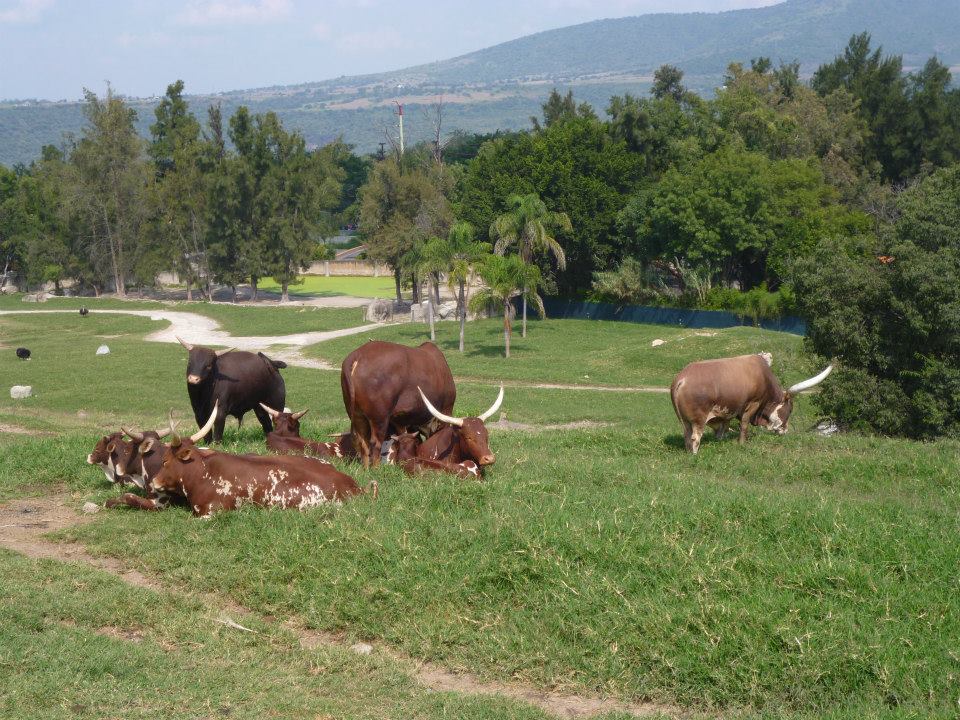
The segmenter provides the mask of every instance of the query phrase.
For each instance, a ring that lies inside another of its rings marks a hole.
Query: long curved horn
[[[173,417],[173,412],[172,408],[168,411],[169,428],[169,432],[164,435],[169,434],[176,435],[176,427],[177,423]]]
[[[195,443],[197,442],[207,435],[212,429],[217,417],[219,400],[217,400],[210,416],[207,422],[203,427],[189,438]]]
[[[309,410],[310,409],[305,409],[305,410],[295,413],[292,414],[292,419],[297,420],[298,420],[306,414]]]
[[[263,403],[259,403],[262,408],[269,414],[271,418],[275,418],[281,414],[280,412],[270,407]]]
[[[434,417],[443,422],[445,422],[458,427],[462,427],[463,423],[463,418],[458,418],[446,415],[438,411],[430,402],[419,386],[418,385],[418,390],[428,410]]]
[[[183,347],[189,351],[193,350],[193,345],[190,344],[186,342],[181,338],[179,336],[175,336],[176,338]]]
[[[809,379],[796,384],[790,387],[787,392],[795,394],[811,388],[821,383],[832,371],[834,365],[828,365],[826,369],[815,377]]]
[[[224,350],[216,351],[215,353],[217,357],[220,357],[235,350],[236,349],[232,347]]]
[[[500,407],[504,398],[504,386],[501,384],[499,394],[493,405],[485,412],[479,416],[480,421],[485,421],[495,413]]]
[[[134,431],[129,430],[121,426],[121,431],[133,439],[137,441],[143,441],[144,437],[143,433],[139,433]]]

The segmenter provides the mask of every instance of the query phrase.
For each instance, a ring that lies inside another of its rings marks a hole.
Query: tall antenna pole
[[[403,105],[396,101],[395,102],[398,108],[397,112],[399,119],[399,146],[401,157],[404,153],[404,140],[403,117]]]

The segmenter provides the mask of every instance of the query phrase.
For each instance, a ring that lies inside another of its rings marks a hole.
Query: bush
[[[879,433],[924,438],[960,435],[960,232],[943,227],[944,212],[960,207],[960,166],[939,171],[901,195],[898,202],[902,215],[886,241],[869,243],[824,242],[815,255],[796,264],[795,283],[798,303],[807,321],[807,345],[816,355],[839,360],[841,367],[814,400],[820,409],[847,427],[869,429]]]

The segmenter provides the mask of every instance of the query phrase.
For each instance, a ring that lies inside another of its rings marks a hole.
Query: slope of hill
[[[705,93],[713,91],[729,61],[744,61],[764,54],[774,60],[799,61],[808,73],[840,52],[852,34],[868,30],[886,52],[902,54],[906,67],[916,67],[935,54],[948,65],[960,66],[960,14],[957,0],[791,0],[769,7],[720,13],[660,14],[597,21],[531,35],[459,57],[387,73],[342,78],[294,86],[264,88],[189,98],[198,115],[211,103],[221,103],[226,114],[242,103],[257,111],[276,110],[288,126],[300,129],[310,142],[319,144],[340,135],[363,151],[373,150],[393,123],[392,106],[395,99],[407,104],[407,133],[411,141],[425,138],[431,130],[424,113],[439,95],[445,99],[445,127],[474,131],[524,128],[551,87],[572,88],[579,100],[586,100],[602,111],[612,93],[647,91],[653,70],[667,62],[685,69],[689,86]],[[64,132],[78,132],[83,119],[77,103],[0,102],[0,163],[30,162],[44,143],[57,143]],[[133,101],[144,133],[152,118],[153,101]]]

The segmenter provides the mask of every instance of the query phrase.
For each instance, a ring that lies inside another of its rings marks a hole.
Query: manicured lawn
[[[289,292],[293,295],[309,295],[323,297],[342,295],[376,298],[388,298],[395,297],[395,283],[392,275],[377,277],[355,276],[330,276],[307,275],[303,277],[303,282],[298,285],[290,285]],[[263,290],[271,292],[280,292],[280,286],[271,280],[265,280],[259,285]]]
[[[178,584],[221,594],[278,617],[297,616],[310,625],[382,640],[411,654],[488,677],[679,704],[684,707],[745,717],[953,717],[960,692],[956,640],[960,635],[957,569],[960,565],[960,443],[922,443],[851,435],[822,438],[809,430],[817,417],[808,398],[799,402],[785,438],[755,431],[746,447],[708,437],[698,457],[687,456],[667,394],[510,388],[502,411],[513,421],[535,423],[593,420],[610,426],[539,433],[491,430],[497,462],[482,483],[435,476],[408,478],[392,467],[369,471],[343,464],[362,486],[377,478],[381,497],[303,514],[249,510],[198,522],[179,509],[163,513],[105,512],[67,535]],[[0,318],[0,342],[10,348],[23,337],[36,348],[36,359],[21,364],[9,349],[0,354],[0,377],[34,385],[39,395],[23,402],[0,397],[0,422],[58,432],[41,438],[0,435],[0,499],[63,485],[99,502],[116,492],[82,459],[102,431],[127,421],[142,427],[162,424],[168,408],[189,419],[182,348],[136,341],[155,325],[136,317]],[[509,362],[484,349],[496,342],[497,322],[471,325],[466,358],[449,349],[456,326],[441,324],[441,339],[456,374],[478,379],[460,383],[457,410],[476,412],[493,402],[492,380],[664,386],[684,363],[702,357],[772,350],[777,372],[789,383],[810,371],[796,338],[742,328],[703,337],[668,328],[580,321],[538,321]],[[94,649],[91,659],[126,679],[107,640],[89,639],[92,624],[121,624],[136,607],[123,598],[90,606],[95,619],[61,629],[55,603],[77,579],[53,564],[33,572],[24,561],[7,559],[0,569],[13,623],[0,623],[0,689],[12,666],[15,697],[28,697],[27,714],[41,702],[33,688],[76,677],[65,697],[105,698],[103,716],[124,715],[117,696],[69,644]],[[204,643],[160,661],[160,677],[182,680],[172,669],[189,652],[197,682],[150,706],[159,714],[197,697],[216,672],[225,672],[227,688],[240,688],[254,664],[300,684],[302,663]],[[310,409],[303,433],[316,436],[346,427],[337,372],[285,369],[290,406]],[[407,702],[392,672],[335,657],[326,663],[335,685],[342,676],[348,697],[363,696],[370,678],[383,682],[384,697]],[[191,619],[159,602],[147,633],[192,634]],[[227,450],[262,451],[262,435],[250,417],[241,432],[228,424]],[[441,717],[441,709],[419,696],[386,716]],[[336,362],[363,337],[316,346],[314,353]],[[378,329],[377,336],[421,341],[424,330],[403,326]],[[505,717],[504,709],[467,711],[451,706],[449,717]],[[98,334],[116,334],[109,357],[94,357]],[[354,710],[317,710],[337,717],[368,716],[361,700]],[[238,662],[225,667],[218,659],[234,652]],[[64,611],[82,618],[71,598]]]

